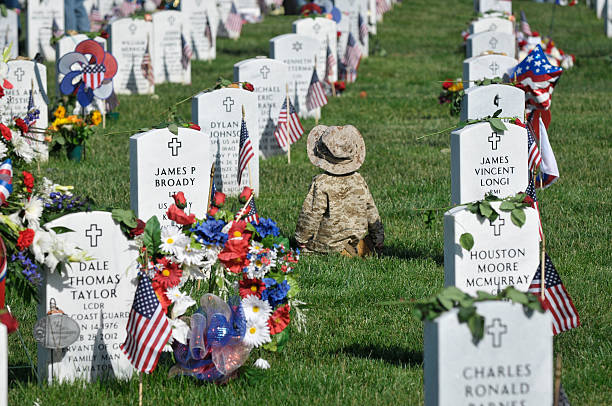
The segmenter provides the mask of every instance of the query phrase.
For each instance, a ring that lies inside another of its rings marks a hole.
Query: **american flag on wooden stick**
[[[539,265],[529,288],[529,292],[537,295],[543,307],[551,313],[553,320],[552,324],[553,334],[556,335],[562,332],[578,327],[580,324],[580,318],[571,298],[564,286],[559,275],[547,253],[545,255],[545,298],[541,299],[541,264]]]
[[[182,50],[181,63],[184,70],[186,70],[192,57],[192,50],[190,46],[188,41],[185,38],[183,34],[181,34],[181,46]]]
[[[90,25],[91,26],[91,30],[95,32],[100,30],[102,26],[103,18],[100,12],[98,7],[94,4],[92,7],[89,17]]]
[[[520,13],[520,28],[523,33],[527,36],[532,36],[532,32],[531,30],[525,14],[523,10],[521,10]]]
[[[52,36],[55,37],[60,37],[64,33],[63,29],[59,26],[55,18],[56,17],[53,17],[51,30],[52,32]]]
[[[357,70],[359,65],[362,54],[361,50],[355,39],[353,35],[349,31],[348,38],[343,62],[347,69],[347,71],[350,69]]]
[[[530,173],[529,178],[528,186],[525,192],[526,196],[531,199],[531,204],[530,202],[531,207],[535,209],[537,213],[538,219],[538,225],[540,240],[542,239],[543,235],[543,230],[542,226],[540,213],[539,208],[539,204],[537,200],[533,178],[533,177]]]
[[[247,206],[247,211],[244,216],[245,216],[245,221],[248,222],[252,223],[259,224],[259,216],[256,207],[255,202],[253,198],[251,198]]]
[[[331,78],[336,64],[336,60],[333,54],[329,45],[328,43],[327,46],[326,67],[325,79],[326,81],[331,83]]]
[[[239,186],[241,183],[242,175],[244,170],[247,169],[248,165],[250,161],[254,156],[252,145],[250,141],[248,133],[246,124],[243,117],[241,124],[240,138],[239,145],[238,168],[238,175],[237,180]]]
[[[317,108],[317,107],[321,107],[327,104],[328,100],[326,96],[322,85],[319,79],[315,68],[312,75],[310,84],[307,92],[306,99],[306,106],[308,110],[313,110]]]
[[[528,167],[530,172],[536,172],[542,161],[542,157],[539,149],[535,139],[533,135],[528,126],[527,125],[528,143]]]
[[[156,366],[163,348],[171,337],[172,331],[161,305],[153,289],[149,278],[144,272],[139,272],[139,280],[126,328],[127,332],[126,340],[120,347],[133,365],[138,371],[148,373],[152,372]]]
[[[285,99],[281,108],[277,125],[274,135],[278,143],[281,148],[287,148],[287,140],[290,145],[294,143],[303,135],[304,131],[296,111],[290,100],[289,101],[289,114],[287,114],[287,99]]]
[[[360,12],[358,16],[359,36],[361,44],[365,45],[365,42],[368,36],[369,32],[368,26],[365,17],[364,19],[362,15]]]
[[[141,70],[144,77],[146,78],[150,85],[154,85],[154,75],[152,61],[151,62],[150,45],[148,38],[147,43],[141,64]]]
[[[213,43],[212,32],[210,22],[208,15],[208,13],[206,13],[206,22],[204,34],[205,34],[205,38],[208,40],[209,48],[211,48],[213,47]]]
[[[238,13],[234,2],[232,2],[231,8],[225,23],[225,28],[229,31],[240,34],[243,23],[242,18],[239,13]]]

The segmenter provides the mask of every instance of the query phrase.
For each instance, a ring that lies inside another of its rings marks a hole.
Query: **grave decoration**
[[[4,89],[12,89],[13,87],[12,83],[7,79],[9,70],[9,67],[7,63],[10,58],[11,54],[11,46],[9,45],[3,49],[2,58],[0,61],[0,98],[4,97],[5,93]]]
[[[573,67],[575,60],[575,56],[572,54],[567,54],[557,47],[553,40],[549,37],[541,38],[540,34],[536,31],[532,31],[524,12],[521,9],[520,18],[520,28],[517,32],[518,58],[520,60],[524,59],[537,45],[544,46],[544,51],[550,62],[556,66],[566,69]]]
[[[208,214],[202,220],[184,212],[189,203],[182,192],[176,193],[167,215],[177,226],[160,227],[157,217],[153,216],[145,223],[128,210],[114,210],[113,215],[127,235],[142,246],[139,261],[142,271],[141,277],[149,281],[172,329],[171,337],[168,341],[177,363],[170,371],[170,376],[186,375],[210,382],[223,383],[234,377],[239,369],[252,353],[263,354],[264,350],[281,351],[288,342],[290,328],[301,330],[305,321],[300,302],[296,297],[299,290],[296,265],[299,259],[299,251],[292,250],[286,237],[281,236],[274,220],[259,217],[255,204],[253,189],[245,188],[239,197],[240,209],[234,213],[222,192],[214,192]],[[187,280],[194,277],[201,278],[209,292],[199,299],[200,307],[189,317],[185,317],[187,310],[196,304],[183,287]],[[262,360],[258,360],[256,365],[268,364]],[[129,357],[130,344],[125,345]]]
[[[102,122],[102,116],[101,112],[97,110],[93,110],[83,115],[84,110],[75,105],[66,104],[68,105],[59,104],[54,111],[54,120],[46,131],[52,150],[66,149],[69,159],[80,162],[85,150],[88,139],[95,133],[97,128]],[[71,110],[73,114],[66,113]]]
[[[450,104],[450,114],[453,116],[459,115],[461,108],[461,100],[464,93],[463,81],[459,78],[454,81],[450,79],[445,80],[442,85],[442,91],[438,97],[439,104]]]
[[[76,94],[77,101],[81,106],[86,107],[90,105],[95,98],[104,100],[110,97],[113,93],[113,85],[112,80],[117,72],[118,67],[116,59],[108,52],[105,52],[102,46],[94,40],[86,40],[77,45],[74,52],[66,53],[57,63],[57,69],[60,74],[65,75],[60,84],[59,88],[61,93],[67,95]]]

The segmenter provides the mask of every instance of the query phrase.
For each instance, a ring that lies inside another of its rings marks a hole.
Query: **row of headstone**
[[[48,124],[48,108],[45,99],[47,91],[47,74],[46,65],[27,60],[12,60],[7,63],[9,70],[7,79],[12,83],[13,89],[4,89],[5,96],[0,99],[0,122],[7,124],[11,123],[14,116],[22,117],[28,110],[28,106],[31,92],[33,101],[34,107],[40,110],[40,115],[36,123],[36,127],[41,128],[47,128]]]

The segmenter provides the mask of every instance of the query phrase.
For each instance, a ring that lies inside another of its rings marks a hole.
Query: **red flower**
[[[444,81],[443,86],[442,84],[443,89],[449,89],[452,85],[453,87],[454,82],[452,80],[448,79]]]
[[[219,208],[223,206],[225,202],[226,198],[226,196],[224,193],[216,191],[213,197],[213,205]]]
[[[247,258],[247,255],[249,244],[247,239],[241,239],[237,238],[228,240],[223,250],[219,253],[218,258],[230,272],[236,273],[240,273],[244,267],[248,266],[250,262]]]
[[[195,223],[195,215],[193,214],[188,215],[182,210],[174,204],[172,204],[166,213],[170,220],[182,225],[189,225]]]
[[[346,86],[345,82],[343,81],[336,81],[335,83],[334,81],[334,86],[336,90],[336,91],[341,92],[345,90]]]
[[[156,260],[160,266],[161,270],[157,272],[153,279],[154,282],[165,289],[179,285],[182,274],[182,271],[177,263],[174,263],[165,258]]]
[[[170,300],[166,295],[166,291],[161,285],[154,283],[153,284],[154,291],[162,307],[163,312],[167,312],[168,307],[173,303]]]
[[[532,31],[532,35],[533,37],[537,37],[540,36],[539,32],[537,31]]]
[[[17,248],[21,251],[27,248],[32,244],[35,234],[34,230],[28,228],[24,230],[19,232],[19,236],[17,242]]]
[[[28,133],[29,129],[28,126],[23,119],[19,118],[16,118],[15,121],[16,126],[21,130],[22,134],[24,134]]]
[[[176,193],[172,196],[177,207],[181,209],[184,209],[187,205],[186,199],[183,192],[182,191],[177,193]]]
[[[254,87],[251,83],[247,82],[244,82],[242,87],[246,90],[252,92],[254,91]]]
[[[514,120],[514,124],[520,126],[524,128],[526,127],[525,124],[523,124],[519,118],[517,118]]]
[[[104,30],[100,32],[100,37],[105,38],[103,39],[108,39],[109,37],[109,35],[107,31]]]
[[[261,294],[264,289],[265,291],[265,284],[262,280],[254,278],[255,279],[250,279],[245,277],[239,281],[239,293],[242,298],[244,298],[250,295],[254,295],[261,299]]]
[[[0,123],[0,131],[2,135],[6,141],[11,141],[12,137],[12,134],[10,129],[5,125]]]
[[[275,335],[283,331],[287,327],[290,322],[290,307],[287,303],[284,306],[277,308],[268,320],[268,323],[271,335]]]
[[[201,129],[201,127],[196,124],[192,122],[189,123],[189,128],[200,131]]]
[[[32,190],[34,186],[34,178],[32,174],[26,171],[23,171],[22,174],[24,179],[23,180],[25,186],[26,186],[28,193],[32,193]]]
[[[214,206],[211,206],[208,212],[208,216],[209,215],[213,217],[214,217],[219,210],[219,208]]]
[[[245,203],[246,203],[251,196],[253,192],[253,189],[250,188],[245,186],[243,190],[239,196],[239,201],[244,204]]]
[[[2,86],[0,86],[0,98],[4,97],[5,95],[4,88],[3,90]]]
[[[17,320],[10,314],[6,308],[2,308],[4,309],[0,309],[0,323],[4,324],[7,328],[7,333],[10,334],[14,332],[18,329],[19,324]]]
[[[535,203],[534,199],[527,195],[525,195],[525,197],[523,201],[524,203],[528,204],[532,207],[534,207],[534,203]]]
[[[234,221],[228,231],[228,237],[231,241],[231,239],[244,239],[248,242],[252,236],[252,232],[246,230],[247,222],[243,220]]]
[[[146,224],[143,220],[139,219],[137,219],[137,225],[136,227],[129,230],[129,236],[133,238],[134,237],[143,234]]]
[[[300,11],[301,14],[308,15],[312,13],[322,14],[322,10],[317,4],[313,3],[308,3],[302,7]]]

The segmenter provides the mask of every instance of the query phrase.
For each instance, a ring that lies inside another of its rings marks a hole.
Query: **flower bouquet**
[[[54,149],[59,149],[62,147],[66,147],[69,159],[80,161],[82,156],[83,150],[88,140],[94,133],[96,128],[102,121],[102,116],[99,110],[95,110],[83,115],[76,114],[66,115],[66,108],[60,104],[53,113],[55,118],[47,130],[48,138]]]
[[[443,89],[438,98],[440,104],[448,103],[451,105],[450,110],[451,115],[459,115],[461,108],[461,101],[464,94],[463,81],[459,78],[454,81],[448,79],[442,83],[442,89]]]
[[[289,339],[289,331],[292,325],[299,331],[304,325],[303,303],[296,299],[298,289],[296,266],[300,253],[289,248],[289,239],[281,236],[274,220],[259,217],[256,211],[252,189],[246,187],[238,200],[244,205],[236,213],[225,209],[225,194],[214,192],[211,206],[205,218],[197,219],[194,214],[184,213],[187,203],[182,192],[175,195],[166,216],[177,225],[161,228],[156,216],[145,222],[135,218],[131,211],[115,210],[113,215],[127,234],[135,238],[141,245],[140,261],[172,328],[172,334],[166,349],[173,351],[176,364],[170,369],[170,376],[186,375],[210,382],[222,383],[233,377],[254,351],[281,351]],[[197,303],[187,292],[189,278],[201,279],[208,293],[200,298],[198,307],[190,317],[185,317],[186,311]],[[270,367],[266,360],[258,359],[255,365],[262,368]]]

